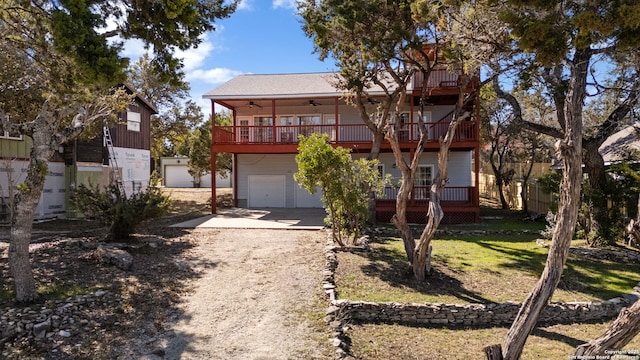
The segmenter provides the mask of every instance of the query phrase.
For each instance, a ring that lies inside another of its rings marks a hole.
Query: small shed
[[[188,157],[162,157],[160,164],[160,174],[162,178],[162,183],[165,187],[180,188],[191,188],[195,186],[194,178],[188,173]],[[219,174],[216,174],[216,188],[228,188],[232,186],[231,177],[231,173],[224,177]],[[207,174],[201,177],[200,182],[200,187],[211,187],[211,174]]]

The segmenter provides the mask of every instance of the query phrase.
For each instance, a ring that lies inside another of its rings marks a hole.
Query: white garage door
[[[168,164],[165,168],[165,187],[174,187],[178,188],[185,187],[193,188],[193,179],[187,170],[187,166],[181,165],[172,166]]]
[[[286,203],[285,176],[283,175],[249,175],[248,178],[249,191],[248,196],[248,206],[254,208],[284,208]]]
[[[322,208],[321,195],[321,189],[316,189],[316,194],[311,194],[306,190],[302,188],[296,184],[295,186],[296,190],[296,206],[294,207],[301,208]]]

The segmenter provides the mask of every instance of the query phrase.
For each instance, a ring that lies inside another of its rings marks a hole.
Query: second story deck
[[[215,150],[221,152],[251,153],[257,150],[268,153],[297,152],[297,146],[300,136],[309,136],[314,133],[318,133],[327,135],[329,142],[337,146],[365,149],[371,146],[373,138],[373,132],[364,124],[331,124],[327,125],[297,125],[237,126],[213,126],[213,145]],[[463,121],[457,127],[453,141],[452,148],[462,148],[469,149],[477,146],[479,139],[478,125],[476,121]],[[450,125],[450,121],[437,122],[425,124],[426,134],[425,148],[438,148],[440,139],[445,135]],[[414,146],[420,139],[419,125],[414,123],[404,125],[398,134],[402,146]],[[384,146],[388,146],[385,140]]]
[[[373,133],[362,120],[358,110],[346,100],[343,93],[332,85],[336,75],[329,73],[319,74],[247,75],[237,77],[208,93],[204,97],[211,99],[214,108],[219,105],[229,109],[233,114],[233,126],[214,126],[212,130],[213,151],[237,153],[296,153],[299,137],[318,133],[325,134],[333,145],[351,148],[357,151],[367,151],[372,147]],[[446,132],[451,122],[457,96],[460,91],[460,76],[445,69],[436,69],[425,83],[420,76],[414,78],[400,116],[403,125],[398,129],[401,148],[412,149],[420,139],[419,121],[425,124],[425,147],[427,151],[439,148],[439,140]],[[475,149],[479,144],[479,125],[475,115],[470,120],[461,122],[456,131],[451,148],[455,150]],[[380,102],[376,97],[384,98],[384,92],[371,89],[371,95],[364,107],[374,115]],[[428,90],[429,106],[422,115],[417,112],[421,88]],[[381,147],[388,149],[390,145],[385,141]]]

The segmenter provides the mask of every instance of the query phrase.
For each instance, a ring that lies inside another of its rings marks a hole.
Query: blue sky
[[[202,99],[203,94],[237,75],[248,73],[263,74],[320,72],[331,71],[334,63],[330,60],[319,62],[317,54],[313,53],[313,41],[307,38],[302,30],[301,18],[296,15],[295,0],[243,0],[237,10],[227,19],[219,20],[216,24],[217,30],[207,34],[198,48],[177,54],[184,59],[186,79],[190,83],[192,100],[199,104],[205,114],[211,114],[210,103]],[[128,42],[123,55],[130,57],[134,61],[141,55],[142,47],[140,43]]]

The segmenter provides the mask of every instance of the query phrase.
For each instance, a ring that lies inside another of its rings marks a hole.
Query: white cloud
[[[199,69],[186,73],[186,81],[192,81],[196,80],[211,84],[219,84],[227,81],[234,77],[242,74],[242,72],[225,68],[215,68],[207,70]]]
[[[283,7],[281,8],[286,8],[297,9],[297,0],[273,0],[273,7],[276,8]]]
[[[183,51],[176,51],[175,56],[183,59],[184,69],[187,73],[191,70],[199,68],[204,62],[211,52],[217,48],[210,40],[209,42],[207,35],[205,34],[202,39],[202,41],[197,48],[194,48]]]
[[[152,53],[153,49],[150,45],[149,50],[145,49],[145,45],[143,41],[138,39],[132,39],[124,41],[123,45],[123,49],[121,53],[122,56],[129,57],[131,60],[131,62],[135,62],[143,55],[148,52]]]
[[[249,0],[241,0],[238,5],[237,8],[237,10],[252,10],[252,6]]]

